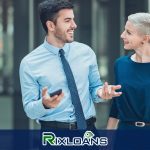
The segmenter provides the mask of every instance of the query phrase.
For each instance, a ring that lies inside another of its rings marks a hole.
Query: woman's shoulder
[[[130,55],[125,55],[127,56],[122,56],[116,59],[115,63],[118,63],[125,62],[129,61]]]

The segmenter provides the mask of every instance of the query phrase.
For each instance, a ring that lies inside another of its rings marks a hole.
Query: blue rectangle
[[[37,149],[48,150],[46,149],[55,150],[86,150],[119,150],[150,150],[150,143],[149,141],[150,137],[150,130],[122,130],[112,131],[108,130],[86,131],[79,131],[73,130],[75,131],[63,130],[49,130],[45,131],[35,130],[0,130],[0,150],[39,150]],[[42,136],[45,141],[44,145],[42,145]],[[56,139],[51,141],[51,137],[52,138]],[[50,143],[48,142],[50,139]]]

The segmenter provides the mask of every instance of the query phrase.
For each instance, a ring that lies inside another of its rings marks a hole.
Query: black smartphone
[[[60,90],[57,90],[49,94],[51,98],[52,97],[56,95],[60,95],[62,93],[62,89],[58,89]]]

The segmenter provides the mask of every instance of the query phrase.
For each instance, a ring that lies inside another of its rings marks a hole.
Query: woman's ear
[[[148,42],[150,45],[150,35],[146,35],[148,36]]]
[[[48,20],[46,23],[46,25],[49,31],[53,32],[55,29],[55,25],[52,21]]]
[[[150,43],[150,35],[145,35],[144,38],[144,42]]]

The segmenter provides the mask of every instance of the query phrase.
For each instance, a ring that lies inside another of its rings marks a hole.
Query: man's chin
[[[73,39],[69,40],[67,40],[66,43],[71,43],[75,40]]]

